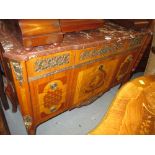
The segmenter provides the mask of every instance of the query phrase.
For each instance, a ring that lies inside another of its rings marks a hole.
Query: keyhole
[[[50,87],[52,90],[56,90],[57,88],[57,83],[54,83],[50,85]]]

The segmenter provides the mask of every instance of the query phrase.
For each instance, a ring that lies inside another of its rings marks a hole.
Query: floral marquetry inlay
[[[35,62],[35,70],[36,72],[40,72],[40,71],[54,67],[60,66],[66,64],[68,64],[69,63],[70,55],[69,53],[65,54],[64,54],[50,58],[49,58],[38,60]]]
[[[47,93],[44,97],[44,106],[45,108],[49,108],[50,109],[53,104],[56,104],[60,102],[62,98],[62,91],[63,90],[59,89],[54,91],[53,92],[49,91]]]
[[[66,85],[60,80],[56,80],[52,81],[46,84],[43,90],[39,95],[40,111],[42,113],[46,115],[50,114],[57,111],[61,108],[62,104],[65,103],[66,97]]]

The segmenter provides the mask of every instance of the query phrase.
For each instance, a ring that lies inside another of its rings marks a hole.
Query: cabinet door
[[[34,113],[35,117],[37,120],[49,118],[53,117],[67,109],[69,101],[70,84],[69,80],[70,76],[70,70],[69,70],[67,71],[66,71],[52,75],[51,76],[34,81],[30,84],[31,90],[32,100]]]
[[[90,100],[95,96],[106,91],[108,88],[112,79],[113,74],[117,66],[118,59],[114,59],[116,58],[110,59],[110,58],[107,60],[105,60],[90,64],[79,69],[77,69],[75,76],[77,76],[76,81],[77,81],[75,89],[73,105],[78,105],[82,103]]]
[[[133,66],[135,62],[136,61],[139,54],[139,51],[138,53],[135,49],[135,51],[132,51],[124,55],[120,56],[120,61],[118,66],[117,71],[114,78],[113,85],[113,86],[116,85],[122,81],[126,76],[132,72]]]

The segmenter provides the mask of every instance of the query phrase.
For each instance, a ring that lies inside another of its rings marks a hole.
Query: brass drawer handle
[[[57,83],[52,83],[50,86],[50,87],[52,90],[56,90],[58,86]]]

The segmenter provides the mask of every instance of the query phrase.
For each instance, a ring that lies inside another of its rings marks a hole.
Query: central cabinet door
[[[76,82],[73,105],[79,105],[84,102],[91,100],[94,97],[101,93],[105,92],[108,88],[112,80],[113,73],[114,73],[117,66],[118,59],[112,58],[111,59],[109,58],[108,60],[104,60],[89,64],[79,68],[74,71],[76,72],[75,74],[76,78],[75,79],[77,83]]]

